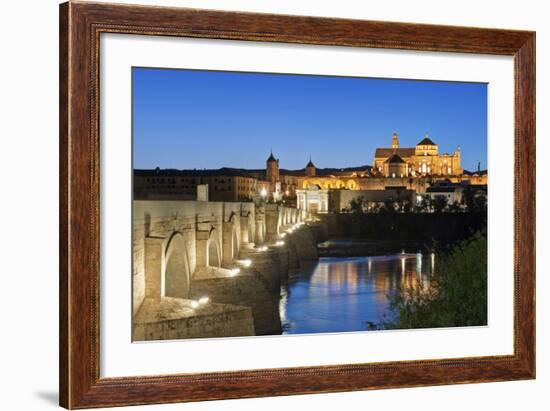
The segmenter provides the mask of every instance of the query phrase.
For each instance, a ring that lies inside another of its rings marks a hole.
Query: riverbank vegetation
[[[407,288],[402,288],[390,296],[390,306],[394,310],[397,319],[393,321],[374,326],[379,329],[402,329],[471,326],[487,325],[487,237],[486,230],[481,230],[469,238],[452,247],[449,251],[439,254],[437,259],[438,265],[434,276],[425,287]]]
[[[427,195],[420,196],[420,201],[412,201],[411,197],[397,188],[397,194],[395,198],[388,198],[383,201],[369,201],[363,195],[352,199],[347,207],[341,210],[341,214],[394,214],[399,213],[403,214],[420,213],[486,213],[487,209],[487,196],[486,189],[482,189],[475,187],[467,187],[461,192],[460,201],[456,200],[451,202],[448,197],[441,195],[437,195],[433,196]]]

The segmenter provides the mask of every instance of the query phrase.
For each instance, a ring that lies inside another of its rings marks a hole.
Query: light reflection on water
[[[280,311],[284,334],[359,331],[366,331],[368,322],[376,323],[393,318],[395,314],[391,312],[387,296],[398,287],[411,287],[426,286],[435,266],[435,255],[410,254],[404,253],[384,256],[341,258],[323,258],[289,277],[288,284],[281,289]]]

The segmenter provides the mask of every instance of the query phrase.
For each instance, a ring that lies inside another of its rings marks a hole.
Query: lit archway
[[[168,241],[165,252],[164,290],[164,295],[171,297],[188,298],[191,278],[185,240],[183,236],[180,232],[174,232]]]
[[[209,235],[208,242],[208,256],[207,265],[213,267],[221,267],[221,249],[219,241],[219,236],[217,230],[214,228],[212,228]]]

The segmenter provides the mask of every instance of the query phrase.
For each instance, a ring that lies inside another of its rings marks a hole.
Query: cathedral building
[[[390,148],[376,148],[373,164],[374,170],[384,176],[394,178],[398,177],[445,176],[460,176],[464,173],[461,164],[461,159],[460,146],[452,153],[439,153],[438,146],[429,137],[427,133],[422,141],[421,141],[414,147],[400,147],[397,133],[395,131],[392,137],[392,143]]]

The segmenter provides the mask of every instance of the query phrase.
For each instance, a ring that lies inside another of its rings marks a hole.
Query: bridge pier
[[[255,227],[255,244],[264,244],[266,235],[265,222],[265,207],[260,206],[256,210],[254,221]]]
[[[158,302],[164,294],[164,282],[162,277],[165,266],[164,255],[164,247],[165,239],[156,237],[148,237],[144,239],[145,247],[144,259],[145,281],[145,299],[151,299]]]
[[[275,241],[279,238],[281,221],[281,214],[278,205],[274,204],[267,204],[265,207],[266,233],[266,241],[271,242]]]
[[[241,233],[240,244],[241,248],[247,248],[253,245],[254,240],[250,231],[250,225],[251,227],[250,218],[250,214],[247,212],[242,212],[240,219],[240,225]]]
[[[212,227],[210,223],[197,223],[197,228],[195,240],[196,244],[196,264],[197,268],[202,267],[206,267],[209,262],[209,243],[210,232]]]
[[[222,256],[223,266],[228,268],[232,266],[234,259],[238,257],[239,248],[240,246],[239,242],[239,238],[240,228],[238,220],[235,214],[232,214],[228,222],[223,222],[222,243],[222,250],[223,248]]]

